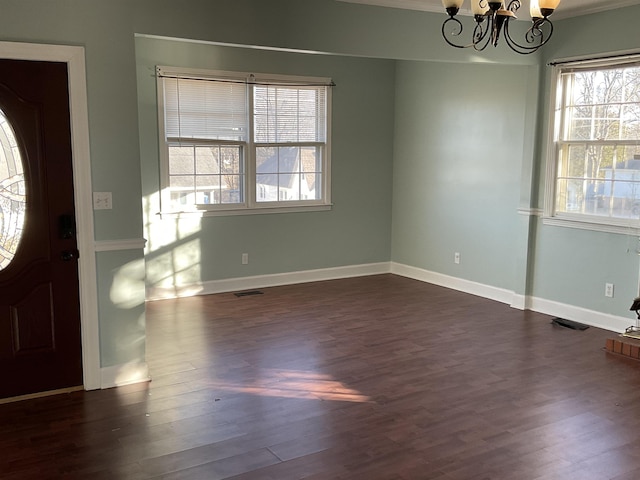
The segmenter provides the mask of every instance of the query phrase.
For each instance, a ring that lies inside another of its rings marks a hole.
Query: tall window
[[[552,191],[548,190],[547,215],[562,219],[614,226],[629,225],[631,219],[640,219],[640,58],[628,57],[615,63],[614,60],[568,64],[556,67],[557,81],[554,128],[555,166]]]
[[[330,205],[329,174],[330,168],[330,80],[325,78],[307,78],[177,69],[158,67],[158,98],[161,144],[162,212],[196,211],[238,213],[243,211],[270,212],[284,208],[288,210],[325,209]]]

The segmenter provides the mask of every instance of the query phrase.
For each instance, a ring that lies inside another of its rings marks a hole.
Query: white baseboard
[[[101,368],[101,387],[102,389],[138,383],[145,382],[150,380],[148,365],[144,362],[133,362],[124,364]]]
[[[336,279],[390,273],[390,262],[385,262],[302,271],[218,280],[205,282],[193,285],[166,287],[147,287],[147,301],[155,300],[221,293],[240,291],[252,289]]]
[[[628,326],[634,324],[634,320],[591,310],[571,305],[535,297],[517,294],[512,291],[433,272],[410,266],[391,262],[391,273],[460,291],[507,304],[514,308],[522,310],[529,310],[545,314],[620,333],[624,331]]]
[[[330,268],[211,281],[193,285],[169,287],[151,287],[147,289],[147,300],[151,301],[155,300],[240,291],[267,287],[362,276],[391,273],[500,302],[521,310],[530,310],[557,317],[616,332],[623,332],[628,326],[635,324],[633,320],[545,299],[517,294],[513,291],[434,272],[415,267],[394,262],[382,262],[378,263]],[[137,376],[146,377],[143,381],[148,379],[148,373]]]
[[[635,324],[634,320],[627,318],[590,310],[575,306],[539,298],[532,297],[530,310],[549,315],[573,321],[599,328],[616,332],[621,333],[628,327]]]
[[[490,286],[467,280],[421,269],[416,267],[406,265],[393,262],[391,264],[391,273],[425,282],[463,292],[504,303],[512,304],[514,295],[513,291]]]
[[[520,310],[531,310],[530,300],[529,296],[522,295],[514,293],[511,303],[511,307]]]

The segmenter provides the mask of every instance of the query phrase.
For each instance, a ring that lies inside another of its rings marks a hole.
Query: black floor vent
[[[238,292],[233,294],[237,297],[251,296],[254,295],[259,295],[263,294],[263,292],[258,290],[250,290],[252,291]]]
[[[572,329],[577,330],[585,330],[589,328],[588,326],[577,322],[560,318],[554,318],[551,322],[552,324]]]

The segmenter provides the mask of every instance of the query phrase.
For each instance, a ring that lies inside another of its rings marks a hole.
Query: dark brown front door
[[[0,127],[0,261],[0,360],[0,398],[9,397],[82,385],[82,364],[76,236],[75,232],[74,199],[67,67],[66,63],[13,60],[0,60]],[[20,160],[23,172],[20,176]]]

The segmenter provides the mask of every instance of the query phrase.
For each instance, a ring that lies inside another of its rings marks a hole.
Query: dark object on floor
[[[263,292],[258,290],[251,290],[253,291],[238,292],[234,294],[237,297],[249,296],[254,295],[259,295],[263,294]]]
[[[572,329],[577,330],[585,330],[589,328],[589,326],[573,321],[560,318],[556,317],[551,322],[552,324]]]

